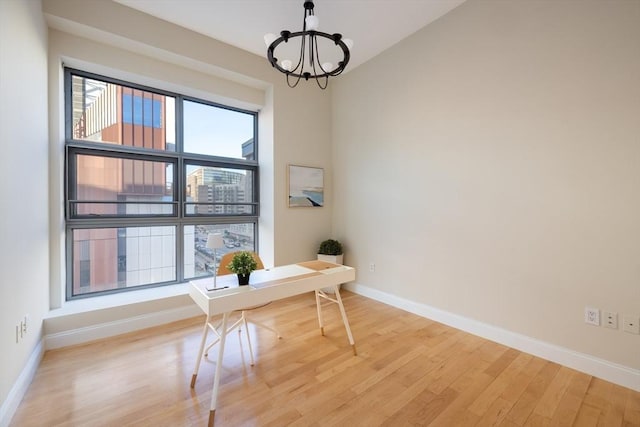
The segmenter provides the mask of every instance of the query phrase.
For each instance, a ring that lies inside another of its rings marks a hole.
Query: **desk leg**
[[[213,427],[214,423],[220,377],[222,373],[222,366],[225,344],[228,331],[227,330],[227,324],[229,316],[229,313],[224,313],[222,320],[219,349],[212,392],[209,418],[208,423],[208,427]]]
[[[318,320],[321,333],[322,336],[324,336],[323,319],[322,314],[320,297],[318,289],[317,291],[316,289],[315,294],[317,309]]]
[[[206,341],[209,325],[208,326],[209,319],[208,315],[206,317],[204,327],[202,335],[200,347],[197,360],[195,366],[191,381],[191,388],[194,388],[199,368],[203,355],[204,348]]]
[[[339,286],[335,286],[335,294],[340,310],[345,327],[348,337],[349,341],[352,346],[354,355],[358,356],[355,344],[350,328],[347,316],[343,304],[342,300],[340,295]]]

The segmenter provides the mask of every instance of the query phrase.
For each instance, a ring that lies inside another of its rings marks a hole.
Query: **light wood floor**
[[[249,366],[247,350],[235,333],[227,341],[216,420],[216,426],[390,426],[420,425],[445,426],[548,426],[640,426],[640,393],[633,391],[348,292],[342,292],[359,354],[353,357],[336,306],[327,307],[325,338],[318,333],[313,293],[276,302],[252,315],[257,319],[278,327],[284,339],[278,341],[273,334],[250,328],[258,361],[254,367]],[[207,423],[216,350],[201,366],[195,389],[189,387],[204,316],[84,345],[47,352],[33,382],[10,426],[203,426]]]

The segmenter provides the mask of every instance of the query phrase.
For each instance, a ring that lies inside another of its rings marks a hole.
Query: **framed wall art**
[[[289,165],[288,169],[289,195],[288,199],[289,207],[322,207],[324,204],[324,170],[321,168],[293,165]]]

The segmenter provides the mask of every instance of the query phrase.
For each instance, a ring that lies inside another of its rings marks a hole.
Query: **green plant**
[[[227,266],[228,269],[236,274],[245,275],[249,274],[257,268],[257,263],[253,257],[252,253],[248,251],[238,251],[233,257],[231,261]]]
[[[318,250],[318,254],[327,255],[339,255],[343,254],[343,249],[342,245],[339,241],[332,239],[328,239],[322,242],[321,242],[320,246]]]

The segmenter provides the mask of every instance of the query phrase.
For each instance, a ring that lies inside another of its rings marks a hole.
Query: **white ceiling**
[[[304,14],[303,0],[113,0],[122,4],[211,37],[261,56],[267,56],[263,36],[267,33],[277,34],[282,30],[301,31]],[[320,31],[340,34],[355,41],[347,71],[365,62],[464,2],[466,0],[315,0],[315,13],[320,21]]]

